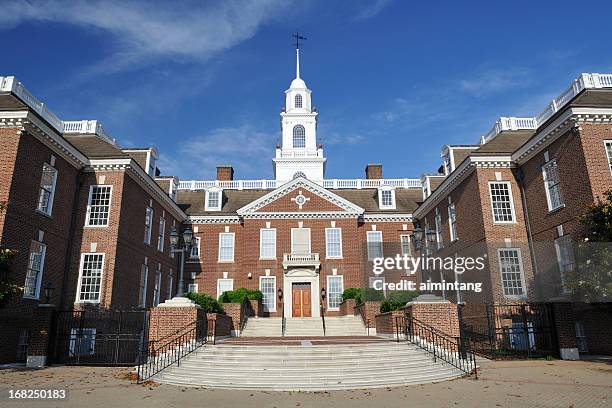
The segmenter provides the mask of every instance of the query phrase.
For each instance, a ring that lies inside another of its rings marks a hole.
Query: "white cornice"
[[[337,211],[335,212],[261,212],[251,213],[243,215],[243,219],[314,219],[345,218],[358,218],[359,214],[352,212],[341,212]]]
[[[398,222],[405,221],[410,222],[414,219],[412,214],[364,214],[362,218],[364,222]]]
[[[211,216],[199,216],[196,215],[192,216],[188,216],[184,223],[191,224],[237,224],[241,223],[241,218],[238,216],[227,215]]]
[[[282,185],[276,189],[252,202],[237,210],[237,214],[243,216],[247,215],[252,216],[260,209],[282,197],[298,188],[302,188],[336,205],[344,210],[341,214],[354,215],[358,215],[363,214],[364,209],[311,181],[301,176]],[[300,217],[307,213],[296,212]]]

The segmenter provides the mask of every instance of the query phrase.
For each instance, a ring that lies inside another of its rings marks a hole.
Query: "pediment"
[[[236,212],[242,216],[254,215],[277,214],[332,214],[361,215],[364,211],[364,209],[345,199],[333,193],[319,185],[303,177],[298,177],[243,207]]]

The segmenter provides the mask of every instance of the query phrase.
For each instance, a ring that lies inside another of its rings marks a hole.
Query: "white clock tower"
[[[322,181],[324,177],[326,159],[324,158],[322,146],[317,145],[316,129],[317,125],[317,112],[312,108],[311,91],[300,77],[299,48],[296,48],[296,76],[289,88],[285,91],[286,97],[285,108],[281,113],[281,125],[282,141],[276,150],[276,156],[273,160],[274,171],[276,180],[281,182],[288,181],[298,176],[303,176],[314,181]]]

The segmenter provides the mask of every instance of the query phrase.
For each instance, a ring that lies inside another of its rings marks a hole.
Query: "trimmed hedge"
[[[193,301],[197,304],[208,313],[224,313],[223,307],[213,298],[207,294],[201,293],[190,292],[184,296]]]
[[[351,299],[355,299],[357,304],[361,304],[367,301],[382,301],[385,299],[383,291],[377,290],[373,288],[364,288],[366,289],[358,288],[347,288],[343,293],[343,300]]]
[[[259,290],[251,290],[244,288],[240,288],[238,289],[224,292],[219,298],[219,302],[224,303],[243,303],[248,300],[254,300],[261,301],[263,298],[263,293]]]
[[[391,311],[400,309],[419,295],[418,291],[391,291],[388,297],[381,303],[380,310],[381,313],[385,313]]]

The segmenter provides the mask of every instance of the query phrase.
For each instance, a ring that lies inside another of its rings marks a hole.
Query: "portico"
[[[285,271],[283,282],[284,302],[284,315],[287,317],[316,317],[320,316],[320,306],[319,297],[320,289],[318,268],[296,268]],[[310,316],[306,313],[294,313],[294,300],[296,301],[296,306],[299,306],[302,311],[306,311],[304,308],[310,306]],[[294,299],[294,288],[296,293],[300,293],[301,299]],[[309,290],[310,299],[304,299],[304,297]]]

